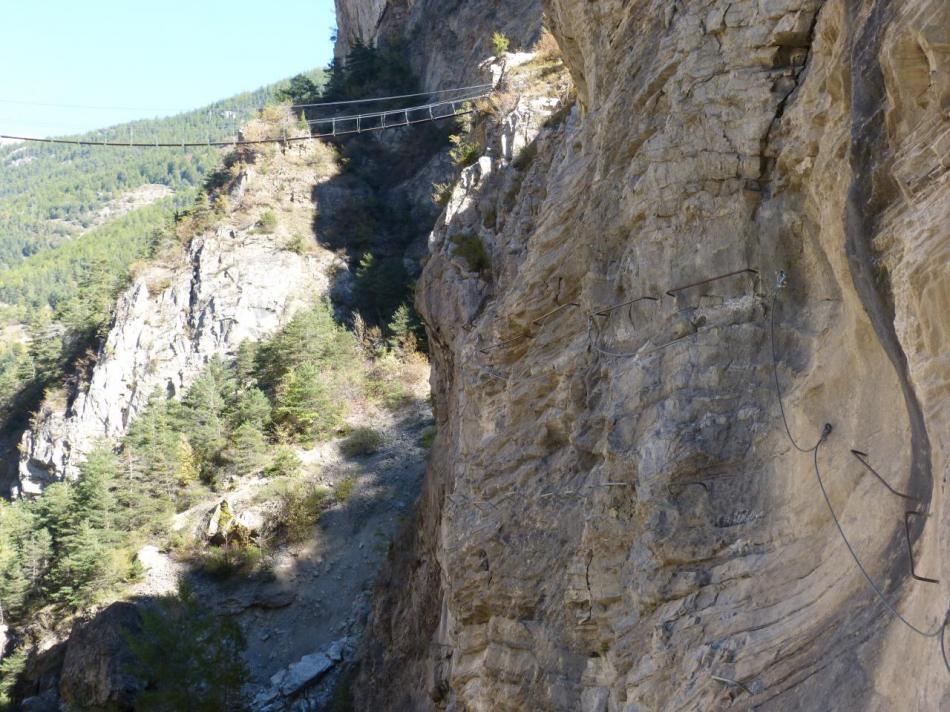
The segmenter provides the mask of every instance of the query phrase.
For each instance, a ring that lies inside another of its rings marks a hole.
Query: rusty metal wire
[[[698,481],[693,481],[678,483],[667,483],[667,489],[670,497],[677,497],[678,495],[674,493],[674,489],[678,490],[680,495],[687,488],[693,486],[701,487],[707,494],[711,491],[709,486],[703,481],[697,480]]]
[[[775,338],[775,306],[779,291],[785,287],[785,273],[780,271],[775,290],[772,295],[770,306],[770,339],[773,377],[779,407],[786,434],[793,447],[800,452],[807,453],[816,451],[826,436],[822,437],[812,448],[804,448],[799,445],[791,433],[790,427],[784,407],[778,372],[779,359],[776,351]]]
[[[914,496],[897,491],[871,466],[867,460],[869,457],[868,453],[854,449],[850,449],[851,454],[869,471],[893,494],[899,497],[913,501],[919,502],[920,500]]]
[[[645,295],[640,297],[607,307],[597,311],[593,312],[589,315],[590,317],[599,316],[605,316],[616,310],[626,306],[629,306],[645,300],[654,301],[659,301],[659,298],[647,295]]]
[[[534,320],[530,323],[535,326],[540,326],[546,319],[568,308],[581,306],[576,302],[571,302],[559,306]]]
[[[906,538],[911,575],[915,579],[923,582],[939,584],[939,580],[918,575],[915,568],[914,559],[913,547],[911,543],[910,530],[910,518],[913,516],[921,516],[926,518],[928,515],[922,512],[910,511],[906,511],[904,519],[904,530]]]
[[[818,461],[818,455],[821,445],[826,441],[824,436],[812,452],[814,469],[819,487],[835,526],[849,553],[862,575],[881,602],[893,616],[911,630],[921,636],[927,638],[941,636],[947,624],[946,620],[934,630],[926,631],[918,627],[903,616],[887,598],[882,590],[870,575],[858,556],[846,534],[831,503],[830,498],[825,488]],[[830,427],[826,425],[826,430]]]
[[[511,338],[491,346],[479,349],[479,352],[483,354],[487,354],[492,351],[502,348],[508,345],[522,341],[530,336],[527,332],[516,337]]]
[[[811,454],[814,473],[822,496],[836,529],[848,552],[861,574],[878,599],[893,617],[913,632],[925,638],[939,637],[940,648],[946,668],[950,673],[950,663],[947,659],[943,637],[946,629],[950,623],[950,607],[943,622],[932,630],[922,629],[904,617],[888,599],[865,567],[846,534],[834,508],[824,484],[818,458],[820,449],[832,431],[832,424],[826,423],[816,445],[809,449],[804,449],[797,444],[791,434],[783,407],[777,372],[778,359],[776,354],[774,333],[775,327],[774,308],[778,292],[786,286],[787,277],[784,272],[779,272],[775,290],[771,301],[770,336],[775,387],[786,433],[793,446],[801,452]],[[910,545],[909,516],[920,512],[905,513],[905,535],[907,539],[913,577],[933,583],[938,583],[934,580],[917,577],[913,567],[912,549]],[[860,460],[861,451],[851,451]]]
[[[667,291],[666,294],[671,297],[674,297],[676,293],[684,290],[736,276],[743,274],[758,274],[757,270],[749,268],[735,271],[709,278],[696,282],[674,288]]]
[[[718,675],[713,674],[710,675],[711,679],[731,687],[739,687],[750,695],[755,695],[750,688],[740,681],[735,680]]]
[[[667,484],[667,489],[671,497],[675,497],[679,494],[674,494],[673,489],[679,490],[680,495],[685,488],[692,486],[701,486],[707,493],[711,493],[713,484],[719,480],[736,478],[738,473],[711,473],[693,480],[682,482],[673,482]]]

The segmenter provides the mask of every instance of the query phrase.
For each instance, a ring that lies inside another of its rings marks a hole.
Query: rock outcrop
[[[96,709],[129,710],[134,709],[134,699],[144,686],[127,671],[135,661],[125,636],[134,636],[141,631],[141,615],[135,603],[117,602],[105,609],[89,621],[81,621],[74,626],[66,647],[59,683],[59,693],[62,700],[69,706]]]
[[[491,39],[494,32],[501,32],[511,40],[513,49],[525,49],[537,39],[541,28],[541,0],[507,0],[503,2],[448,2],[444,0],[336,0],[338,32],[335,54],[343,59],[357,41],[370,45],[408,45],[412,65],[426,90],[453,88],[466,84],[481,83],[484,78],[477,65],[492,53]]]
[[[437,435],[417,519],[393,554],[380,588],[356,686],[359,709],[620,710],[934,710],[950,706],[950,688],[938,641],[947,608],[950,568],[939,544],[950,536],[950,515],[943,506],[950,418],[948,344],[950,190],[947,181],[950,6],[940,0],[740,0],[697,2],[546,0],[545,8],[577,90],[577,108],[542,119],[552,108],[512,78],[518,101],[489,123],[485,157],[466,170],[432,236],[417,301],[430,329]],[[842,530],[877,590],[871,589],[841,537]],[[506,150],[501,136],[516,137],[530,149]],[[488,267],[464,258],[479,244]],[[465,12],[490,11],[488,1],[465,3]],[[482,36],[485,20],[466,29]]]
[[[282,712],[289,709],[294,712],[325,709],[334,689],[333,684],[338,680],[339,675],[334,676],[331,671],[353,655],[353,641],[345,637],[334,641],[325,650],[306,655],[286,668],[279,671],[272,676],[269,684],[254,697],[251,707],[258,712]]]
[[[46,402],[33,428],[25,433],[21,442],[20,493],[35,494],[48,482],[75,475],[77,465],[98,438],[114,440],[122,436],[156,390],[175,396],[182,394],[213,356],[232,356],[243,340],[258,340],[273,334],[299,310],[328,292],[328,271],[335,258],[330,252],[314,245],[291,250],[299,236],[311,234],[315,207],[311,197],[317,184],[333,176],[335,165],[330,148],[318,142],[302,142],[245,156],[247,162],[232,182],[229,209],[209,232],[196,235],[188,244],[184,257],[148,267],[119,299],[112,324],[88,381],[70,403]],[[256,226],[265,208],[274,211],[278,227],[268,234]]]

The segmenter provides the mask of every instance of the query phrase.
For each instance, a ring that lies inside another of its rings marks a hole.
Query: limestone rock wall
[[[479,63],[493,54],[491,38],[496,30],[506,35],[512,42],[511,50],[526,49],[538,38],[541,25],[541,0],[336,0],[338,29],[337,56],[344,57],[358,38],[366,44],[390,44],[404,41],[409,47],[413,67],[419,75],[422,87],[428,90],[443,89],[481,83],[487,81],[478,67]]]
[[[600,0],[546,0],[545,8],[577,89],[578,107],[566,117],[516,80],[508,86],[522,98],[489,123],[486,156],[466,171],[433,234],[416,301],[430,328],[435,404],[439,427],[415,524],[396,548],[380,586],[357,687],[358,703],[367,709],[526,710],[934,710],[950,706],[950,679],[937,643],[894,619],[888,605],[925,633],[940,630],[950,595],[950,513],[946,513],[950,289],[947,168],[950,6],[940,0]],[[873,592],[844,545],[823,493],[885,602]],[[481,243],[491,267],[473,270],[457,245]],[[908,530],[917,574],[937,582],[913,579],[904,524],[909,511]],[[790,439],[776,398],[776,376],[784,399]],[[513,136],[531,149],[506,149]]]
[[[340,58],[345,58],[354,45],[360,42],[369,45],[373,44],[381,17],[389,0],[361,0],[357,2],[345,0],[335,0],[337,23],[337,39],[335,47],[335,55]]]
[[[20,493],[35,494],[48,482],[76,475],[80,460],[98,439],[115,440],[122,436],[156,389],[172,396],[182,395],[212,356],[233,356],[242,340],[259,340],[272,334],[296,312],[327,292],[332,253],[316,246],[302,254],[288,248],[295,235],[311,236],[315,210],[311,197],[317,184],[327,180],[336,168],[329,148],[319,143],[304,142],[279,149],[270,147],[246,166],[234,182],[229,210],[214,227],[192,239],[182,258],[153,265],[137,277],[118,302],[112,324],[88,381],[70,403],[48,401],[20,443]],[[265,208],[276,213],[278,228],[271,234],[264,233],[255,227]]]

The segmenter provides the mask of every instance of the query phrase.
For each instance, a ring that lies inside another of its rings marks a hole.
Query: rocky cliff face
[[[438,433],[416,522],[395,551],[380,589],[356,693],[363,709],[480,710],[940,709],[950,705],[950,676],[939,651],[950,573],[942,550],[950,525],[944,502],[950,413],[947,315],[950,296],[947,168],[950,6],[939,0],[855,0],[607,1],[547,0],[544,5],[577,91],[577,108],[567,117],[535,90],[529,73],[509,73],[509,90],[520,97],[487,122],[486,155],[466,171],[434,233],[416,301],[430,326]],[[490,267],[464,259],[462,245],[480,245]]]
[[[229,208],[211,230],[194,236],[183,254],[152,266],[139,275],[118,302],[112,326],[87,383],[69,404],[49,400],[21,441],[20,490],[24,495],[38,492],[47,482],[76,475],[76,467],[96,440],[120,438],[157,389],[173,396],[183,393],[213,355],[233,356],[242,340],[259,340],[272,334],[295,313],[328,291],[328,270],[334,258],[331,253],[315,245],[294,243],[298,236],[311,235],[315,209],[311,197],[317,184],[329,179],[336,168],[329,148],[319,142],[303,142],[250,154],[230,185]],[[272,232],[258,229],[258,221],[266,208],[275,214],[278,226]]]
[[[541,0],[508,0],[501,2],[454,0],[336,0],[338,31],[336,55],[344,58],[357,40],[369,45],[403,43],[409,47],[413,68],[419,76],[422,87],[428,90],[457,87],[485,81],[477,65],[492,53],[491,40],[493,32],[501,32],[512,40],[512,49],[527,48],[538,36],[541,25]]]

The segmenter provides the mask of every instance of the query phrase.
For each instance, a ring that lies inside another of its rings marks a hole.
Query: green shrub
[[[287,249],[299,255],[303,255],[307,250],[307,243],[304,238],[300,233],[294,233],[287,245]]]
[[[278,448],[273,460],[264,470],[264,474],[269,477],[296,477],[300,474],[302,467],[302,462],[292,447],[285,445],[278,446]]]
[[[201,559],[202,569],[211,576],[220,580],[225,580],[237,577],[246,577],[254,573],[260,564],[261,558],[260,550],[251,544],[233,543],[225,546],[213,548],[207,551]]]
[[[157,606],[141,607],[142,631],[124,636],[134,658],[127,670],[128,674],[147,683],[135,700],[135,709],[147,712],[168,712],[172,710],[192,710],[196,712],[215,712],[219,710],[247,710],[242,690],[250,675],[243,658],[246,642],[237,623],[232,618],[215,616],[205,611],[203,603],[191,589],[184,585],[178,597],[163,597]]]
[[[327,703],[327,712],[355,712],[356,708],[352,688],[355,682],[357,669],[355,665],[350,665],[344,669],[334,685],[330,698]]]
[[[423,430],[418,442],[419,446],[426,449],[432,448],[431,447],[437,434],[437,426],[429,426]]]
[[[309,537],[313,526],[332,502],[331,489],[311,482],[301,483],[291,483],[281,494],[278,500],[278,507],[275,524],[284,530],[289,541],[299,541]]]
[[[449,238],[454,249],[453,254],[462,258],[466,263],[470,271],[479,273],[487,277],[491,270],[491,262],[483,244],[479,237],[473,234],[458,233]]]
[[[360,427],[353,430],[349,436],[340,444],[340,448],[343,454],[348,457],[364,457],[372,455],[379,451],[384,441],[383,435],[377,430],[367,427]]]
[[[407,385],[406,373],[407,369],[405,362],[400,360],[391,352],[376,360],[372,369],[367,375],[363,383],[364,389],[368,398],[381,404],[386,408],[395,412],[411,403],[413,396]]]
[[[481,152],[481,147],[478,141],[471,139],[459,134],[454,134],[448,138],[453,147],[449,152],[449,156],[457,166],[464,168],[476,162]]]
[[[497,31],[493,33],[491,40],[492,49],[496,57],[498,57],[506,53],[510,46],[510,42],[509,38],[500,32]]]
[[[267,234],[273,233],[276,229],[278,223],[276,214],[271,210],[265,210],[258,222],[258,231]]]
[[[432,188],[433,188],[432,199],[435,204],[443,207],[447,206],[451,198],[454,187],[453,183],[433,183]]]
[[[338,502],[345,502],[351,495],[357,483],[357,478],[350,476],[337,483],[334,493]]]
[[[512,164],[517,170],[522,171],[526,170],[531,164],[537,155],[538,151],[537,142],[533,142],[523,147],[515,159]]]

